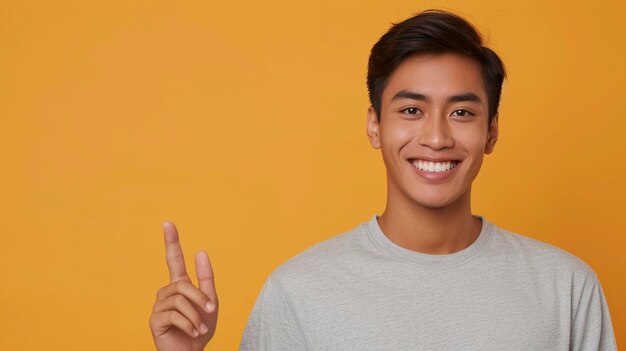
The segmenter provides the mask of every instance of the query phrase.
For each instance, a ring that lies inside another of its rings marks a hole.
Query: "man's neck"
[[[453,203],[443,208],[429,208],[405,202],[392,202],[388,200],[385,212],[379,217],[378,222],[384,234],[392,241],[400,246],[413,251],[428,254],[449,254],[463,250],[472,244],[478,236],[482,227],[481,219],[472,216],[470,206],[470,190]]]

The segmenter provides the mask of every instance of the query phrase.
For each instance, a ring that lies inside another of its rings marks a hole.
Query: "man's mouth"
[[[429,161],[416,159],[409,159],[410,163],[416,168],[423,171],[437,173],[442,172],[446,172],[456,167],[461,161],[452,160],[448,161],[436,162]]]

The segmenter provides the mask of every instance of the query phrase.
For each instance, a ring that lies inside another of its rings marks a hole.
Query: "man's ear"
[[[380,126],[378,121],[376,112],[372,106],[369,106],[367,113],[367,134],[371,144],[375,149],[380,149],[380,139],[379,128]]]
[[[490,125],[488,129],[488,135],[487,142],[485,148],[485,154],[489,154],[493,152],[498,136],[499,131],[498,130],[498,114],[496,114],[493,118]]]

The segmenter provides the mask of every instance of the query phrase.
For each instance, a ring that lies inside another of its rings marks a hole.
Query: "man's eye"
[[[420,113],[418,112],[422,112],[417,108],[413,107],[409,107],[402,110],[402,112],[406,113],[407,114],[414,115]]]
[[[452,115],[456,116],[465,117],[471,116],[474,115],[470,112],[466,110],[462,109],[458,109],[454,111],[453,111]]]

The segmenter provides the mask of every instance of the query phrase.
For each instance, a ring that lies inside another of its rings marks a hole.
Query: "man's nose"
[[[426,146],[434,150],[438,150],[451,147],[455,144],[450,134],[449,127],[445,116],[429,116],[424,119],[417,140],[421,145]]]

